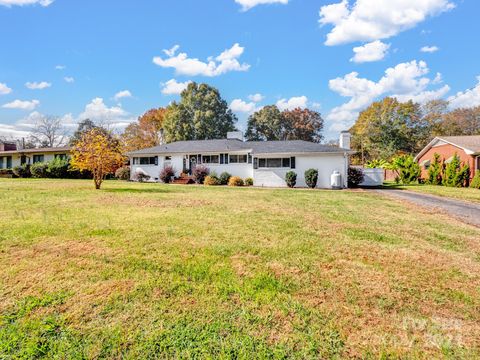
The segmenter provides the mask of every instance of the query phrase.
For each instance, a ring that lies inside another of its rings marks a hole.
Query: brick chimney
[[[351,134],[347,131],[342,131],[340,135],[339,143],[339,147],[342,148],[350,150],[351,148]]]

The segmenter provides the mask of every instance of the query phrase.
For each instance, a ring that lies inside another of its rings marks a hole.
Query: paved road
[[[425,208],[433,209],[434,211],[444,213],[466,223],[480,227],[480,205],[464,201],[430,195],[423,194],[405,190],[394,190],[383,189],[379,190],[373,190],[384,195],[389,196],[410,202]]]

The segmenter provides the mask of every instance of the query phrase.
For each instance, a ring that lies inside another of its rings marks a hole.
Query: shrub
[[[204,182],[205,177],[209,175],[210,171],[206,166],[202,165],[198,165],[193,169],[192,174],[197,184],[203,184]]]
[[[122,167],[116,170],[115,175],[115,176],[117,179],[126,181],[130,180],[130,168],[126,166]]]
[[[442,183],[442,171],[443,169],[439,154],[435,153],[433,161],[428,169],[428,176],[425,182],[426,184],[433,185],[441,185]]]
[[[231,176],[232,175],[227,172],[222,172],[219,177],[220,185],[227,185],[231,177]]]
[[[30,170],[31,174],[33,178],[46,178],[48,174],[48,172],[47,174],[48,164],[44,162],[39,162],[31,165]]]
[[[253,178],[249,178],[251,177],[247,178],[244,181],[245,186],[253,186],[254,184],[254,182]]]
[[[70,174],[69,173],[69,161],[65,159],[55,158],[55,159],[49,162],[48,165],[47,172],[47,176],[51,178],[68,178]]]
[[[462,166],[459,156],[455,154],[451,162],[446,165],[443,180],[443,185],[449,187],[461,187],[466,186],[470,176],[470,170],[468,165]]]
[[[229,179],[228,186],[243,186],[244,184],[244,182],[240,177],[234,176]]]
[[[209,186],[215,186],[220,184],[218,177],[214,174],[209,174],[211,175],[206,176],[204,180],[204,185]]]
[[[21,178],[31,178],[30,165],[26,164],[22,164],[24,165],[17,166],[13,168],[13,174],[18,177]]]
[[[418,163],[417,163],[412,155],[402,155],[393,159],[391,164],[389,168],[395,171],[399,180],[397,180],[403,184],[409,184],[417,181],[420,177],[421,173],[421,169]]]
[[[295,187],[297,179],[297,175],[296,172],[292,171],[288,171],[286,174],[285,179],[286,183],[289,188],[291,188]]]
[[[388,166],[388,162],[384,160],[380,159],[375,159],[367,162],[365,167],[368,168],[384,168]]]
[[[471,188],[480,189],[480,171],[477,171],[470,185]]]
[[[159,175],[159,179],[164,183],[167,184],[171,182],[173,176],[174,178],[175,174],[175,171],[173,167],[171,166],[165,166],[162,170]]]
[[[348,170],[348,187],[351,188],[358,187],[364,180],[364,173],[362,169],[361,168],[353,167],[349,167]]]
[[[304,173],[306,185],[310,188],[315,188],[317,184],[318,178],[318,170],[314,169],[309,169]]]

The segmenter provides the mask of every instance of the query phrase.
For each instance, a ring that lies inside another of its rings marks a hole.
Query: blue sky
[[[61,116],[66,127],[72,130],[80,119],[87,117],[110,124],[120,129],[150,108],[164,106],[178,98],[178,93],[188,81],[205,82],[217,87],[239,117],[238,128],[244,128],[248,114],[264,105],[277,103],[281,108],[309,107],[319,111],[326,120],[325,133],[327,138],[336,138],[338,131],[351,126],[359,112],[376,99],[391,95],[422,102],[436,98],[450,99],[452,108],[480,105],[480,85],[478,62],[480,51],[478,44],[480,3],[473,0],[166,0],[159,1],[143,0],[81,0],[0,0],[0,21],[3,31],[0,55],[0,136],[24,136],[39,117],[45,115]]]

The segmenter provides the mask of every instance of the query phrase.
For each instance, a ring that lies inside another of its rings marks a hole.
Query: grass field
[[[480,229],[366,192],[358,191],[272,190],[248,188],[223,188],[106,182],[102,191],[94,191],[92,181],[18,180],[0,180],[0,315],[0,358],[123,358],[127,359],[168,358],[382,358],[479,358],[480,351]]]
[[[421,184],[423,185],[396,185],[393,183],[387,183],[387,186],[396,188],[406,190],[433,195],[466,201],[480,203],[480,190],[472,188],[457,188],[441,186],[427,185]]]

